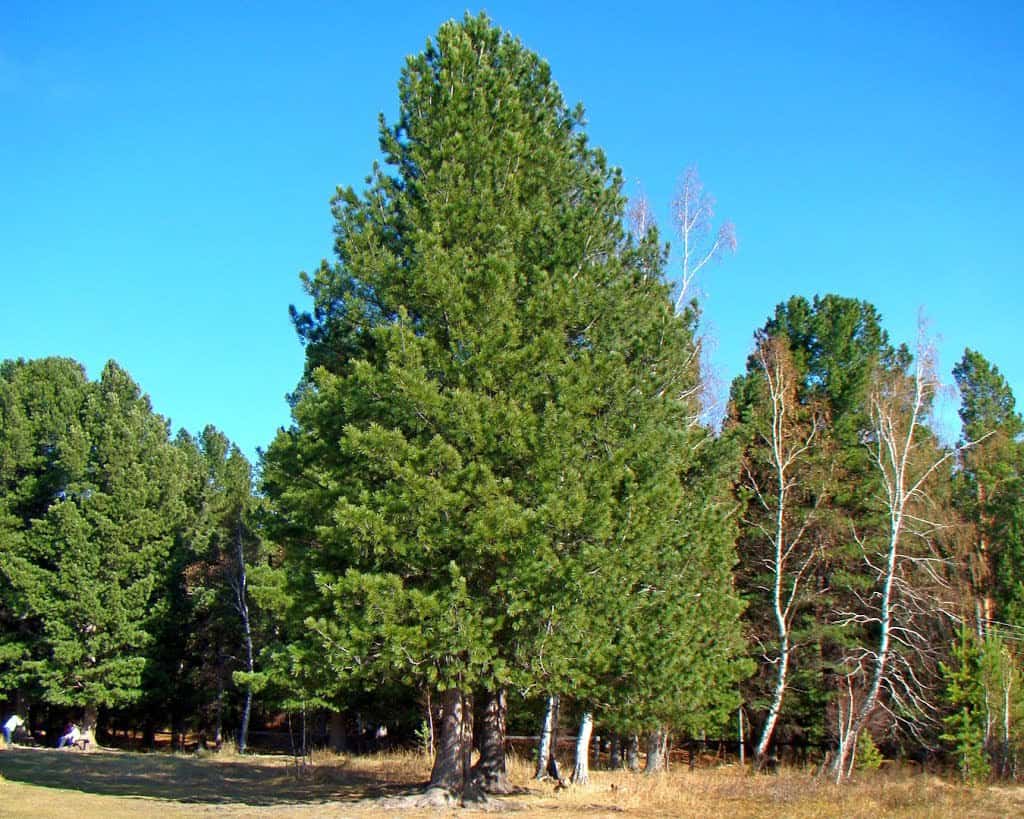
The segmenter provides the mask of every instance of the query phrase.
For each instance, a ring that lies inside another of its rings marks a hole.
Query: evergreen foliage
[[[971,579],[985,618],[1003,621],[1016,626],[1024,626],[1024,444],[1021,440],[1024,424],[1015,407],[1015,399],[1003,375],[979,353],[968,349],[953,371],[961,396],[960,414],[964,439],[977,443],[965,451],[958,485],[958,504],[964,516],[976,528],[976,541],[971,570]]]
[[[987,730],[986,695],[983,667],[984,649],[967,630],[963,628],[958,643],[954,646],[950,665],[943,664],[942,669],[946,682],[946,700],[953,712],[943,719],[947,730],[941,737],[953,745],[961,775],[965,781],[974,782],[986,780],[991,771],[985,748]]]
[[[169,442],[166,422],[154,412],[128,374],[111,361],[97,383],[87,383],[80,368],[60,360],[47,359],[40,362],[5,364],[5,383],[13,393],[13,417],[34,418],[39,384],[35,376],[54,380],[42,389],[55,392],[71,378],[73,388],[49,405],[49,413],[61,410],[59,419],[47,414],[19,440],[19,451],[34,474],[17,476],[20,487],[10,494],[23,513],[12,521],[14,530],[5,540],[0,565],[21,619],[33,623],[31,639],[20,659],[21,673],[48,703],[89,708],[123,706],[139,698],[152,630],[162,615],[164,602],[153,592],[162,585],[167,560],[184,513],[177,457]],[[14,437],[5,425],[5,440]]]
[[[567,108],[546,64],[482,16],[444,25],[424,53],[410,59],[399,82],[400,114],[396,125],[380,124],[385,167],[375,166],[364,194],[340,189],[334,201],[337,262],[304,279],[315,304],[312,313],[292,312],[307,349],[306,375],[295,395],[293,428],[279,434],[266,455],[263,484],[274,505],[273,532],[285,549],[287,595],[305,630],[289,652],[326,699],[356,680],[365,685],[393,678],[442,690],[538,686],[597,699],[631,686],[643,720],[703,720],[703,705],[731,707],[727,690],[743,670],[734,658],[739,638],[725,627],[740,610],[731,590],[732,547],[719,487],[704,469],[709,433],[693,428],[699,389],[692,312],[674,314],[655,233],[635,243],[624,233],[621,180],[582,132],[582,110]]]

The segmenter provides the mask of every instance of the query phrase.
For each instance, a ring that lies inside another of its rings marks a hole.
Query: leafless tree
[[[766,647],[764,658],[774,669],[771,703],[755,747],[755,759],[758,766],[764,763],[789,685],[789,671],[795,646],[793,639],[794,620],[807,595],[807,578],[821,551],[809,535],[825,492],[820,486],[813,494],[813,501],[806,503],[803,488],[812,480],[806,468],[824,426],[822,414],[813,406],[801,406],[798,396],[798,377],[785,339],[764,335],[758,341],[754,357],[764,382],[768,408],[760,426],[755,452],[763,453],[762,457],[750,456],[744,462],[745,485],[752,494],[758,514],[750,516],[748,523],[766,546],[760,568],[766,570],[770,585],[761,587],[770,596],[774,635]]]
[[[737,245],[735,227],[729,220],[723,223],[715,230],[714,225],[715,199],[705,190],[695,166],[691,165],[685,171],[680,179],[672,206],[673,218],[682,244],[681,274],[680,287],[675,304],[677,312],[683,309],[690,296],[691,287],[696,276],[711,262],[721,258],[726,253],[735,252]]]
[[[881,488],[881,506],[886,518],[881,547],[871,545],[869,538],[855,532],[865,565],[873,581],[870,591],[856,595],[858,605],[840,613],[840,624],[864,628],[873,639],[848,654],[844,684],[848,695],[839,702],[840,726],[839,747],[829,770],[837,782],[850,774],[858,737],[879,706],[915,734],[935,713],[933,693],[925,676],[933,650],[932,629],[936,619],[958,620],[956,595],[948,579],[947,560],[937,545],[945,524],[930,492],[933,483],[956,456],[956,451],[940,447],[925,423],[933,400],[941,385],[937,375],[934,345],[928,340],[923,322],[919,327],[916,357],[908,369],[897,367],[879,368],[869,398],[870,429],[865,441]]]
[[[729,220],[715,228],[714,210],[716,201],[704,188],[695,165],[690,165],[680,177],[672,204],[672,215],[682,252],[679,289],[674,304],[676,313],[684,313],[696,296],[694,290],[695,278],[708,264],[737,249],[736,227]],[[722,385],[711,365],[710,356],[713,345],[705,326],[695,339],[694,360],[701,373],[699,392],[702,413],[694,418],[694,425],[703,421],[717,428],[725,414]],[[628,228],[635,239],[642,239],[657,223],[647,195],[641,190],[633,198],[627,212]],[[698,313],[694,318],[695,326],[699,317]]]
[[[234,573],[230,575],[229,580],[234,596],[233,603],[241,621],[243,641],[245,652],[245,670],[250,676],[254,671],[254,648],[248,598],[247,574],[244,545],[245,537],[245,530],[240,518],[236,530],[235,544],[236,548]],[[244,753],[247,749],[248,736],[253,697],[251,678],[246,684],[241,723],[238,739],[238,750]]]
[[[627,214],[629,231],[635,238],[640,239],[646,236],[651,227],[657,224],[648,198],[642,189],[631,199]]]

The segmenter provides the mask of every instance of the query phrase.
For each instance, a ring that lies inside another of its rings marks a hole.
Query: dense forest
[[[1024,752],[1024,694],[1017,640],[1024,632],[1024,428],[1006,379],[981,353],[967,349],[952,374],[959,389],[962,435],[954,446],[936,436],[931,417],[942,383],[926,328],[906,344],[890,339],[870,301],[838,295],[792,296],[755,329],[746,370],[732,383],[724,419],[708,421],[699,304],[688,287],[695,274],[737,243],[731,225],[718,227],[695,172],[684,177],[676,207],[683,271],[672,274],[668,248],[646,202],[625,199],[621,173],[586,139],[582,108],[568,108],[545,62],[481,16],[446,24],[401,73],[397,121],[379,123],[381,162],[373,164],[364,190],[339,189],[333,201],[335,259],[302,276],[312,306],[291,311],[307,360],[291,398],[292,424],[276,433],[256,467],[215,427],[174,435],[129,374],[112,361],[94,381],[71,359],[9,360],[0,364],[0,703],[49,737],[71,717],[102,741],[130,728],[151,745],[159,731],[248,747],[254,732],[283,720],[301,735],[356,749],[380,740],[420,745],[435,756],[430,786],[459,793],[470,781],[490,791],[505,791],[507,734],[538,735],[537,773],[561,776],[554,752],[558,730],[579,729],[573,779],[586,782],[595,736],[614,764],[659,771],[674,744],[723,742],[762,769],[787,761],[812,763],[837,780],[884,757],[941,760],[971,780],[1018,777]]]

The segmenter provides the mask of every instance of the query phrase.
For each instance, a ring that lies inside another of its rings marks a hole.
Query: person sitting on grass
[[[12,735],[18,730],[17,729],[25,724],[23,719],[18,714],[13,714],[2,724],[2,731],[5,745],[12,745]]]
[[[70,721],[65,728],[63,733],[58,742],[57,748],[72,748],[76,742],[80,739],[81,734],[77,725]]]

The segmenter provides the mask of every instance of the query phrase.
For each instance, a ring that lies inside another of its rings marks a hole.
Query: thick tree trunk
[[[622,739],[620,734],[615,734],[610,738],[609,753],[609,769],[616,770],[623,768],[622,745]]]
[[[644,773],[649,774],[659,773],[664,771],[666,767],[665,762],[665,729],[660,729],[652,732],[648,737],[647,746],[647,755]]]
[[[473,730],[472,699],[459,689],[450,689],[442,693],[441,704],[440,736],[429,786],[430,790],[442,790],[453,795],[460,795],[464,792],[470,770]]]
[[[96,742],[96,738],[98,718],[98,708],[94,705],[87,705],[84,709],[83,713],[81,731],[83,737],[88,738],[94,745]]]
[[[488,692],[485,700],[479,745],[480,757],[472,771],[473,780],[485,793],[500,794],[511,794],[513,790],[508,779],[505,748],[507,705],[506,691],[500,688],[497,692]]]
[[[328,740],[329,746],[335,753],[340,753],[346,750],[346,739],[344,719],[343,715],[339,712],[332,712],[329,718],[328,725]]]
[[[628,738],[626,745],[626,764],[629,770],[635,772],[639,770],[639,738],[637,734],[631,734]]]
[[[589,754],[593,725],[593,719],[591,711],[586,711],[582,716],[578,733],[575,752],[575,764],[571,780],[576,784],[589,784]]]
[[[555,755],[555,747],[557,739],[557,735],[559,704],[559,695],[551,695],[548,699],[539,741],[535,779],[542,780],[548,776],[553,761],[557,774],[557,761]],[[556,774],[555,778],[559,778]]]

